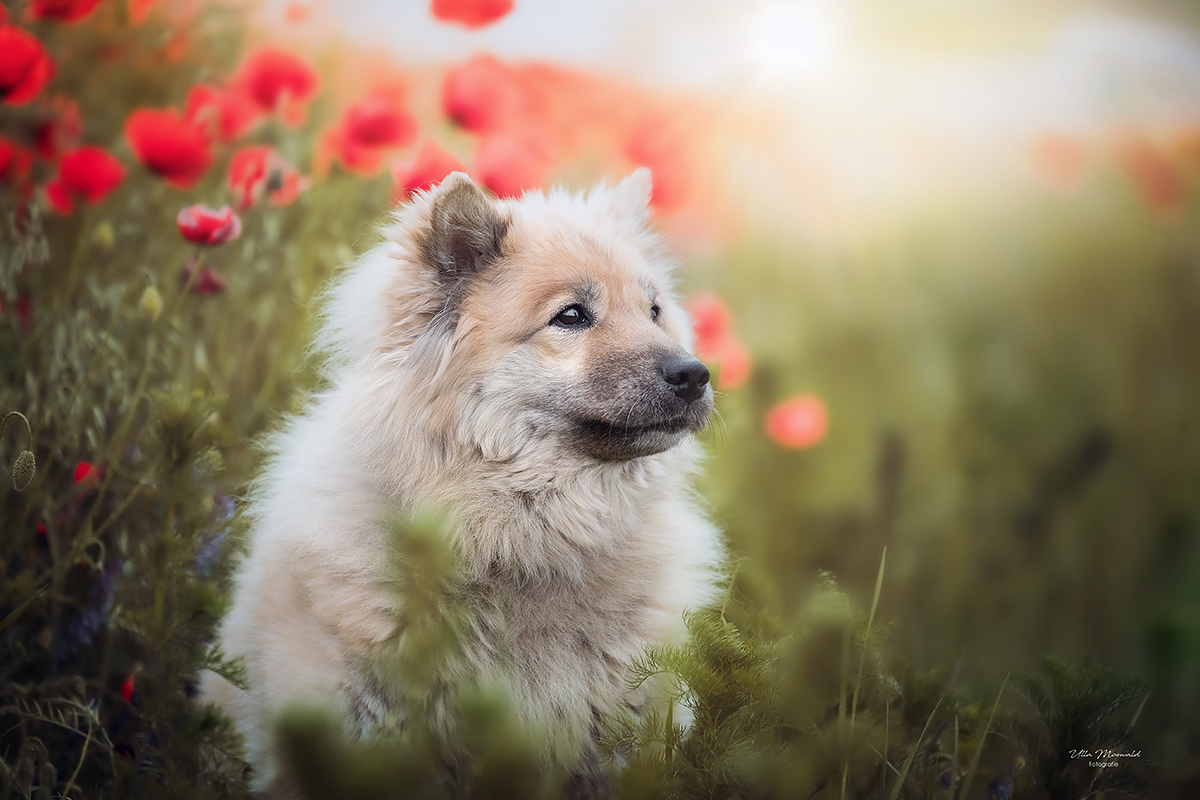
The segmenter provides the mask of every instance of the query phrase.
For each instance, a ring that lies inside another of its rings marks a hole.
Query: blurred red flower
[[[202,266],[193,280],[193,276],[197,268],[197,262],[194,257],[189,259],[181,273],[180,281],[182,286],[187,287],[190,281],[190,291],[205,296],[220,293],[226,288],[227,284],[217,273],[208,267]]]
[[[21,28],[8,24],[0,24],[0,100],[13,105],[23,104],[34,98],[53,75],[54,66],[41,42]]]
[[[304,181],[296,170],[268,146],[250,146],[239,149],[230,160],[228,182],[229,190],[235,195],[235,205],[242,210],[251,207],[264,192],[269,192],[270,202],[274,205],[287,205],[294,201],[304,187]]]
[[[519,197],[527,191],[536,189],[541,185],[547,162],[543,148],[529,138],[517,137],[495,136],[484,139],[477,150],[475,162],[475,173],[483,184],[500,198]]]
[[[828,418],[824,404],[817,396],[810,394],[802,394],[777,404],[768,413],[765,419],[765,431],[770,438],[781,446],[796,449],[812,447],[824,439],[828,425]]]
[[[487,133],[508,127],[535,114],[537,109],[537,97],[528,83],[516,71],[489,55],[480,55],[448,70],[443,83],[442,102],[444,113],[455,123],[466,130],[477,133]]]
[[[272,153],[272,147],[259,145],[240,148],[229,160],[228,187],[235,197],[235,205],[240,209],[246,209],[252,206],[267,180],[268,172],[268,160]]]
[[[75,467],[73,473],[73,483],[80,484],[86,483],[90,485],[96,483],[99,479],[102,473],[100,468],[89,462],[81,461]]]
[[[711,292],[691,297],[685,304],[693,319],[694,342],[696,355],[702,361],[720,367],[716,385],[723,390],[737,388],[748,380],[752,371],[752,360],[749,350],[734,332],[731,312],[723,299]]]
[[[311,16],[311,8],[303,4],[295,2],[289,2],[285,8],[285,21],[290,24],[298,24],[304,22]]]
[[[117,187],[125,177],[125,169],[119,161],[103,149],[92,146],[83,146],[68,153],[60,160],[58,176],[45,186],[46,195],[54,209],[63,214],[69,214],[73,210],[74,198],[79,197],[89,204],[97,203]]]
[[[625,154],[636,164],[648,167],[652,174],[652,191],[651,202],[654,207],[662,211],[668,211],[677,207],[685,199],[688,188],[687,164],[684,158],[680,137],[672,131],[661,120],[646,120],[633,129],[625,144]]]
[[[54,19],[65,22],[73,22],[81,20],[93,12],[100,0],[32,0],[29,9],[30,19]]]
[[[201,129],[185,120],[173,109],[158,110],[140,109],[131,113],[125,124],[125,135],[135,155],[148,168],[165,179],[168,184],[181,189],[189,188],[199,181],[212,164],[208,140]]]
[[[1069,135],[1051,132],[1043,134],[1034,142],[1033,151],[1034,164],[1040,176],[1056,188],[1068,189],[1077,186],[1083,178],[1088,164],[1088,154],[1085,144],[1077,138]]]
[[[83,127],[78,105],[73,99],[59,96],[55,98],[49,103],[44,115],[35,122],[33,128],[35,150],[40,158],[49,162],[57,160],[61,154],[77,145],[82,134]]]
[[[693,296],[687,300],[686,307],[693,319],[693,327],[695,338],[695,351],[700,360],[708,360],[715,359],[722,349],[726,340],[732,333],[732,315],[726,303],[717,294],[706,293]]]
[[[33,160],[32,152],[22,148],[15,143],[0,136],[0,183],[7,182],[17,185],[24,183],[29,174]]]
[[[475,29],[491,24],[508,14],[514,6],[513,0],[432,0],[431,13],[435,18],[444,22],[456,23],[468,28]]]
[[[261,111],[249,97],[239,91],[219,88],[206,84],[197,84],[189,92],[185,106],[184,117],[188,122],[206,132],[212,137],[224,142],[234,141],[252,128],[262,117]]]
[[[201,205],[192,205],[181,210],[177,216],[177,224],[182,235],[187,241],[206,246],[216,246],[237,238],[240,234],[242,228],[240,218],[231,207],[225,206],[217,211]]]
[[[413,141],[417,132],[417,125],[414,119],[400,108],[398,95],[389,91],[377,91],[348,107],[339,123],[325,134],[322,146],[336,157],[346,170],[366,176],[374,175],[382,168],[386,150],[407,145]]]
[[[1187,203],[1187,187],[1180,173],[1155,144],[1143,136],[1127,136],[1117,144],[1116,155],[1118,163],[1139,192],[1146,204],[1156,211],[1170,214],[1181,210]]]
[[[129,0],[129,15],[131,23],[138,25],[145,21],[155,0]]]
[[[298,123],[302,119],[304,104],[314,96],[319,86],[318,74],[306,61],[291,53],[271,48],[264,48],[248,56],[234,80],[234,85],[239,89],[263,112],[272,113],[279,110],[288,124]]]
[[[391,173],[396,186],[394,197],[398,202],[406,199],[416,192],[428,190],[440,182],[451,173],[456,171],[465,172],[465,168],[457,159],[440,148],[436,143],[431,141],[422,148],[413,162],[396,162],[392,164]]]

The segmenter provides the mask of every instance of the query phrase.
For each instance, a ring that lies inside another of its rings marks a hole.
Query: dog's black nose
[[[669,384],[676,395],[688,402],[694,401],[703,395],[705,387],[709,383],[710,375],[708,368],[697,359],[686,357],[671,360],[663,364],[662,371],[665,381]]]

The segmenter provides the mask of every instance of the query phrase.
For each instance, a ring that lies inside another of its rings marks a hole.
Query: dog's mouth
[[[663,452],[681,441],[686,435],[700,431],[707,421],[707,414],[686,413],[678,416],[636,425],[620,425],[596,419],[581,420],[577,427],[577,441],[583,448],[601,460],[627,460]]]

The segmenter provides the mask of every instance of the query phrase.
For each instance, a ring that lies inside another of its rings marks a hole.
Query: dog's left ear
[[[484,269],[500,256],[503,241],[508,229],[508,223],[480,188],[465,173],[451,173],[436,190],[430,212],[430,229],[424,245],[424,258],[427,264],[436,270],[439,280],[450,289],[468,278]]]
[[[653,188],[651,171],[644,166],[638,168],[611,190],[610,195],[614,207],[620,215],[639,225],[645,224],[649,219],[650,204]]]

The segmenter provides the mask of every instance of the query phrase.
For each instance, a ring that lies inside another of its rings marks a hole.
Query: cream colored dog
[[[688,485],[699,460],[692,434],[705,426],[713,404],[707,369],[690,355],[690,321],[671,290],[669,261],[648,225],[649,172],[640,169],[615,188],[599,187],[585,195],[529,193],[519,200],[493,200],[459,172],[398,210],[381,243],[352,266],[331,291],[318,346],[328,357],[328,388],[274,438],[272,459],[249,503],[253,535],[220,636],[227,653],[244,657],[251,689],[245,693],[212,674],[204,675],[202,693],[230,715],[244,735],[255,788],[278,798],[293,794],[273,744],[276,716],[291,702],[330,703],[350,734],[365,735],[396,707],[400,693],[372,677],[371,664],[401,637],[405,616],[388,587],[388,518],[408,508],[433,505],[449,509],[455,524],[450,544],[460,558],[476,617],[464,652],[469,680],[509,685],[520,718],[559,731],[548,759],[573,772],[569,793],[587,796],[603,783],[594,739],[606,714],[640,708],[646,698],[629,696],[624,682],[628,665],[649,644],[684,639],[683,611],[711,603],[723,548]]]

